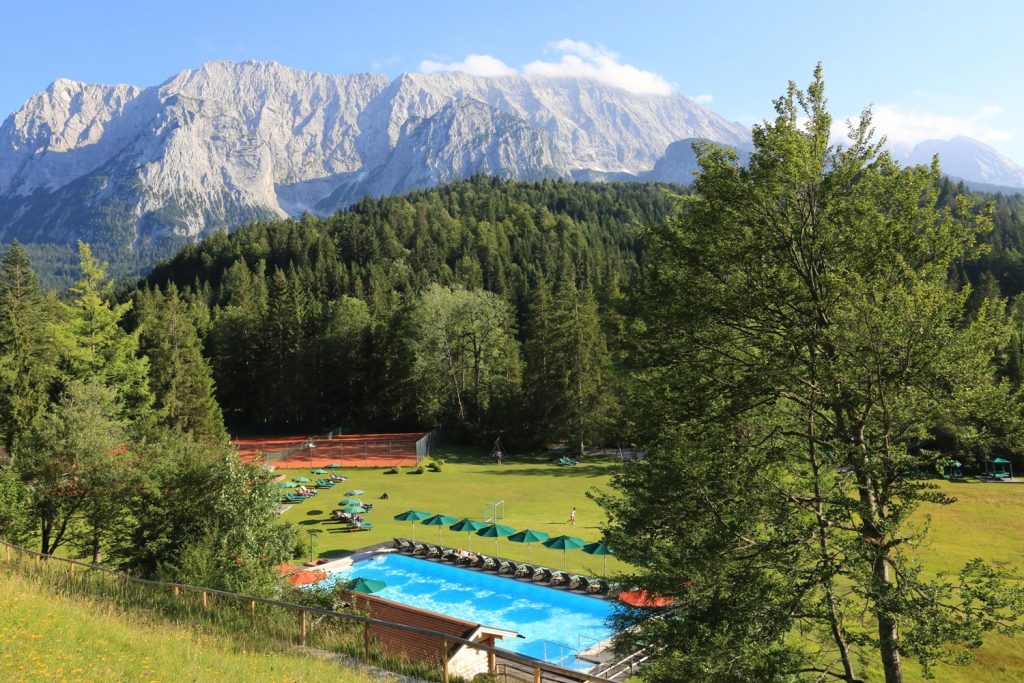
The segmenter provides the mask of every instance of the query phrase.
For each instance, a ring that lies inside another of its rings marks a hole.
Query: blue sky
[[[486,73],[521,70],[543,73],[585,73],[636,89],[659,91],[669,88],[696,98],[723,116],[749,124],[771,114],[771,100],[783,92],[789,79],[805,85],[817,60],[823,61],[831,109],[836,116],[850,116],[873,104],[878,128],[900,143],[963,133],[982,140],[1024,165],[1024,2],[925,0],[783,2],[724,0],[700,2],[589,1],[433,2],[263,1],[178,0],[170,3],[38,0],[33,3],[5,3],[0,51],[0,117],[4,117],[58,77],[101,83],[157,84],[178,72],[212,59],[273,60],[297,68],[340,74],[372,70],[394,76],[405,71],[456,67]]]

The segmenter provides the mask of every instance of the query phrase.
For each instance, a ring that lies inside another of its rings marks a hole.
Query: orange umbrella
[[[618,598],[622,603],[637,607],[661,607],[669,605],[673,603],[672,599],[667,597],[649,593],[648,591],[641,589],[640,590],[626,591],[619,593]]]
[[[298,565],[291,564],[287,562],[283,562],[275,565],[275,570],[277,570],[281,576],[286,575],[299,569]]]
[[[327,578],[327,574],[322,571],[308,570],[303,570],[291,574],[287,577],[290,583],[294,586],[303,586],[315,583],[323,579]]]

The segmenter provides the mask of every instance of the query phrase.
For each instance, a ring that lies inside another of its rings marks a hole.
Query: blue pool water
[[[515,631],[525,636],[499,642],[500,647],[573,668],[575,661],[569,658],[579,649],[584,649],[612,635],[606,622],[613,609],[612,604],[605,600],[445,564],[393,553],[377,555],[335,573],[321,584],[331,583],[341,578],[371,578],[384,581],[388,587],[374,594],[380,597],[434,612],[493,627]]]

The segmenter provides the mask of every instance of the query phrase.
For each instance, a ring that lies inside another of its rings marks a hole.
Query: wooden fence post
[[[364,657],[367,662],[370,660],[370,644],[371,640],[370,635],[370,626],[369,622],[364,622]]]
[[[202,591],[202,601],[204,609],[208,608],[208,595],[206,591],[204,591],[206,590]]]
[[[252,617],[255,618],[256,612],[256,603],[255,599],[250,601],[251,613]]]
[[[179,597],[180,595],[180,589],[178,586],[174,586],[173,591],[173,593],[175,597]]]
[[[307,614],[305,610],[300,610],[300,645],[304,646],[306,645],[307,631]]]
[[[534,666],[534,683],[541,683],[541,670],[539,666]]]
[[[441,651],[443,674],[443,683],[449,683],[449,667],[448,648],[448,644],[446,640],[442,639],[442,653]]]

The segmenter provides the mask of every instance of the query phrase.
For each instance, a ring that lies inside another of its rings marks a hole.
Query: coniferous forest
[[[181,297],[203,342],[227,425],[234,429],[321,430],[342,426],[350,431],[422,428],[440,424],[477,441],[498,433],[520,447],[556,441],[591,443],[618,438],[622,387],[614,369],[626,352],[629,333],[619,313],[624,287],[642,269],[641,229],[667,217],[681,188],[634,184],[588,185],[557,181],[526,183],[480,178],[397,198],[369,199],[331,217],[251,224],[232,234],[215,235],[155,268],[133,295],[141,312],[166,295]]]

